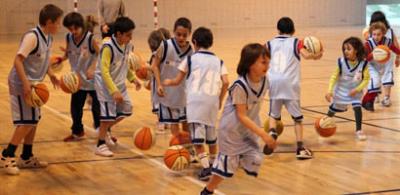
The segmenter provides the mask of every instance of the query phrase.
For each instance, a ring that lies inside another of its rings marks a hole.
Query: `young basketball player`
[[[391,92],[391,88],[394,84],[393,73],[393,65],[394,63],[397,68],[400,64],[400,57],[392,54],[392,55],[389,61],[385,64],[382,77],[381,79],[382,85],[382,89],[384,97],[383,98],[381,102],[382,106],[389,107],[391,104],[390,96]],[[370,24],[371,25],[376,22],[380,22],[384,23],[387,29],[387,31],[385,35],[388,39],[391,39],[396,47],[399,48],[399,44],[397,38],[397,36],[395,35],[393,30],[389,24],[384,13],[380,11],[376,11],[371,15]]]
[[[41,117],[40,108],[35,108],[28,105],[25,100],[30,98],[33,83],[42,81],[47,73],[50,78],[53,85],[57,86],[59,82],[55,75],[51,71],[48,67],[49,63],[50,49],[52,45],[52,35],[56,34],[60,27],[61,19],[63,12],[60,8],[52,4],[48,4],[43,7],[39,14],[39,25],[24,34],[15,58],[13,66],[8,78],[9,89],[13,122],[16,128],[7,148],[3,150],[1,159],[4,169],[7,174],[15,175],[19,173],[19,168],[41,168],[47,166],[47,162],[41,161],[33,155],[32,148],[38,122]],[[22,153],[17,162],[15,152],[22,140],[24,139]]]
[[[371,37],[367,40],[365,44],[365,48],[367,53],[368,60],[371,60],[369,68],[370,76],[370,81],[368,85],[368,92],[364,97],[362,101],[362,105],[366,110],[370,111],[374,111],[374,102],[376,97],[381,91],[381,84],[385,83],[386,86],[393,86],[393,78],[392,73],[388,74],[384,74],[388,66],[393,66],[393,61],[389,61],[383,64],[378,63],[372,59],[372,51],[379,45],[385,45],[389,47],[396,55],[400,55],[400,50],[396,47],[392,40],[385,36],[387,29],[384,23],[380,22],[375,22],[370,25],[369,30]]]
[[[178,67],[180,71],[175,79],[165,79],[163,84],[167,86],[171,86],[180,84],[186,78],[187,108],[187,117],[192,143],[195,147],[196,152],[203,168],[198,174],[199,180],[208,180],[211,175],[211,166],[215,158],[217,150],[216,144],[217,138],[215,129],[217,114],[229,84],[228,79],[227,70],[222,61],[213,53],[208,50],[213,45],[213,34],[208,28],[200,27],[193,32],[192,41],[196,52],[184,60]],[[208,144],[210,156],[205,150],[203,144]]]
[[[69,31],[66,36],[66,50],[65,55],[71,65],[71,70],[79,74],[81,81],[81,85],[79,91],[71,95],[70,109],[73,123],[71,128],[72,134],[64,138],[64,142],[81,140],[84,136],[84,127],[82,123],[83,109],[88,93],[92,98],[92,104],[91,108],[94,122],[94,127],[97,128],[100,126],[100,107],[94,87],[94,72],[96,65],[96,61],[99,50],[92,33],[88,31],[84,24],[84,19],[82,15],[76,12],[71,12],[64,17],[63,24]]]
[[[356,123],[356,138],[361,141],[367,140],[367,137],[362,129],[362,118],[361,99],[363,94],[363,90],[367,85],[370,79],[368,67],[368,63],[365,59],[365,50],[362,41],[358,38],[354,37],[350,37],[343,42],[342,47],[343,57],[338,59],[338,65],[335,71],[330,78],[328,92],[325,96],[326,100],[331,103],[327,115],[332,118],[336,112],[343,112],[347,111],[347,106],[352,105],[354,112]]]
[[[100,104],[100,124],[99,137],[95,154],[107,157],[113,156],[113,152],[108,148],[114,146],[114,143],[110,142],[106,143],[106,134],[108,129],[119,122],[125,117],[132,115],[132,105],[127,90],[125,82],[126,79],[135,84],[138,91],[140,88],[140,82],[136,80],[134,74],[129,69],[128,60],[128,56],[133,47],[130,42],[135,25],[133,21],[127,17],[121,17],[116,20],[114,33],[110,40],[107,41],[103,44],[95,73],[95,87]]]
[[[302,124],[303,116],[301,112],[300,101],[300,56],[306,59],[318,59],[322,57],[322,52],[315,54],[309,52],[304,48],[303,43],[293,36],[295,29],[293,21],[287,17],[283,17],[278,21],[277,26],[279,33],[275,38],[267,42],[267,49],[271,56],[270,64],[270,68],[268,73],[270,85],[270,89],[269,93],[270,99],[270,110],[269,114],[270,118],[270,133],[275,137],[277,136],[276,129],[276,121],[281,119],[281,111],[283,104],[291,115],[294,121],[297,144],[296,157],[299,159],[309,159],[313,157],[312,151],[303,146],[303,126]]]
[[[165,41],[161,44],[153,58],[152,65],[151,64],[156,83],[155,87],[157,94],[154,99],[155,102],[159,103],[159,109],[158,113],[159,117],[159,122],[163,124],[169,124],[173,135],[179,135],[179,123],[186,123],[186,105],[185,82],[183,82],[176,86],[164,89],[162,82],[166,79],[171,78],[175,78],[179,71],[178,66],[182,61],[185,58],[192,53],[192,48],[187,40],[191,33],[192,26],[190,20],[186,18],[178,18],[174,25],[174,37]],[[187,130],[186,126],[183,130]]]
[[[164,28],[160,28],[151,32],[148,38],[148,44],[150,49],[152,53],[148,64],[152,64],[154,56],[155,56],[157,50],[162,42],[171,38],[170,32],[166,29]],[[154,77],[153,75],[148,85],[148,89],[149,88],[151,92],[152,112],[158,116],[158,111],[159,103],[154,101],[156,100],[155,96],[157,95],[156,87],[156,82]],[[163,134],[166,131],[167,125],[161,124],[157,122],[157,133]]]
[[[228,95],[220,121],[218,133],[218,144],[219,150],[217,158],[213,164],[212,169],[212,176],[210,181],[200,194],[203,195],[213,194],[213,192],[224,179],[233,177],[234,173],[241,166],[248,175],[257,177],[259,168],[262,162],[263,158],[258,142],[260,137],[267,144],[269,148],[275,148],[276,141],[263,130],[259,115],[261,104],[265,95],[269,85],[266,76],[269,61],[265,47],[260,44],[247,44],[242,50],[239,64],[237,68],[238,78],[229,89]]]

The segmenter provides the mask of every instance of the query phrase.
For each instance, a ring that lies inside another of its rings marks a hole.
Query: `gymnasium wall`
[[[204,25],[212,28],[249,27],[268,27],[275,26],[277,20],[283,16],[287,16],[292,17],[297,26],[325,26],[348,25],[361,25],[365,23],[365,13],[367,0],[258,0],[158,0],[159,10],[159,22],[161,26],[171,28],[176,18],[182,16],[186,16],[191,19],[195,26]],[[51,2],[59,6],[67,12],[73,11],[73,0],[0,0],[0,34],[17,34],[25,31],[37,23],[38,13],[41,7],[47,3]],[[144,28],[149,29],[153,27],[153,0],[125,0],[128,15],[133,18],[139,28]],[[93,14],[97,15],[97,0],[79,0],[79,12],[86,14]]]

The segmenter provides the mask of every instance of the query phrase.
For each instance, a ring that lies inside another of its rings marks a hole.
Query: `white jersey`
[[[95,61],[97,56],[94,48],[92,44],[93,40],[93,34],[87,31],[83,36],[81,40],[77,44],[74,40],[72,33],[67,33],[66,40],[68,44],[67,50],[67,54],[69,62],[70,62],[72,71],[76,72],[80,75],[81,79],[81,85],[80,89],[85,90],[94,90],[94,81],[87,79],[86,74],[88,69]]]
[[[384,36],[380,43],[377,43],[372,37],[368,38],[367,42],[372,52],[378,45],[384,45],[388,47],[390,47],[393,43],[392,39],[390,39],[385,36]],[[382,64],[379,64],[375,61],[373,60],[369,62],[371,64],[370,68],[372,68],[376,69],[376,71],[380,72],[382,71],[384,66],[388,65],[392,66],[393,65],[393,61],[389,60],[388,63],[387,61],[383,67]]]
[[[269,94],[271,99],[283,99],[300,100],[300,76],[301,72],[300,63],[300,58],[298,49],[298,39],[290,36],[285,36],[281,35],[276,37],[272,40],[267,42],[267,46],[271,54],[270,67],[268,72],[268,76],[270,85]]]
[[[259,115],[261,107],[261,103],[263,99],[268,88],[268,80],[265,76],[258,84],[258,88],[254,88],[254,84],[248,82],[245,77],[241,77],[237,79],[229,89],[229,95],[227,99],[225,104],[223,113],[220,121],[218,133],[218,140],[219,150],[222,154],[229,155],[236,155],[248,152],[259,148],[258,142],[259,138],[255,133],[245,127],[239,120],[236,113],[236,109],[233,100],[235,94],[231,94],[237,86],[244,90],[246,94],[247,110],[247,116],[251,119],[260,127],[262,126]]]
[[[358,62],[358,64],[353,67],[349,65],[349,63],[346,58],[342,57],[338,59],[339,75],[338,80],[335,86],[334,91],[334,95],[335,103],[344,104],[350,104],[354,102],[356,100],[360,100],[362,96],[362,92],[361,92],[355,95],[357,96],[352,97],[349,95],[352,89],[354,89],[362,82],[364,77],[363,73],[368,63],[367,61],[362,61]]]
[[[208,51],[201,50],[188,57],[179,65],[178,69],[187,73],[186,85],[187,111],[187,121],[190,123],[199,123],[211,126],[215,126],[219,107],[219,98],[222,85],[221,76],[227,74],[227,70],[220,59],[212,53]]]
[[[52,37],[49,35],[47,38],[45,35],[40,28],[41,27],[37,27],[32,29],[28,33],[34,33],[37,39],[37,43],[35,49],[29,53],[23,62],[24,71],[26,75],[28,80],[32,82],[41,82],[44,78],[47,73],[48,67],[49,62],[50,50],[52,43]],[[23,86],[22,82],[16,72],[15,66],[14,65],[9,74],[8,80],[10,87],[9,86],[10,94],[18,95],[22,94],[23,90]]]
[[[114,36],[112,38],[104,43],[101,50],[106,47],[110,48],[112,53],[110,69],[109,71],[112,79],[119,91],[123,94],[127,92],[126,83],[127,76],[129,67],[128,62],[128,57],[133,47],[130,43],[126,44],[124,49],[118,44]],[[101,58],[102,52],[100,52],[96,69],[95,74],[95,89],[97,93],[99,101],[113,101],[112,96],[108,91],[107,87],[103,80],[101,70],[102,65],[101,62]]]
[[[186,51],[181,51],[179,47],[174,38],[162,42],[164,51],[160,62],[160,76],[161,82],[166,79],[172,79],[176,77],[179,72],[178,66],[183,60],[187,56],[192,54],[192,49],[190,45]],[[186,106],[185,82],[181,82],[179,85],[171,87],[164,87],[165,93],[164,97],[155,96],[155,102],[158,102],[168,107],[173,108],[182,108]]]

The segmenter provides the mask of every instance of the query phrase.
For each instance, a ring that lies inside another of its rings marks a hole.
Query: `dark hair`
[[[213,42],[213,35],[210,29],[203,27],[198,27],[194,32],[192,36],[192,43],[198,46],[199,47],[207,49],[212,46]]]
[[[385,35],[387,31],[387,29],[384,23],[382,22],[375,22],[371,24],[369,28],[369,32],[371,35],[373,31],[377,29],[380,29],[382,31],[383,35]]]
[[[148,44],[152,52],[157,50],[162,41],[165,40],[170,39],[171,36],[169,31],[167,29],[163,28],[160,28],[151,32],[148,38]]]
[[[135,29],[135,24],[130,18],[126,17],[121,17],[117,18],[113,26],[114,34],[118,33],[116,32],[124,33],[129,31]]]
[[[58,7],[52,4],[47,4],[40,10],[39,17],[39,24],[43,26],[45,26],[47,21],[50,20],[52,21],[50,22],[55,22],[57,19],[63,15],[63,10],[62,10]]]
[[[63,20],[63,26],[67,28],[72,26],[84,28],[84,20],[83,16],[79,13],[75,12],[71,12],[66,15]]]
[[[174,31],[176,30],[178,26],[184,27],[185,28],[189,30],[190,33],[192,29],[192,25],[189,19],[184,17],[180,17],[182,18],[178,18],[175,22],[174,27]]]
[[[280,33],[285,34],[294,34],[295,30],[294,24],[291,18],[287,17],[284,17],[280,18],[277,24],[277,29],[278,29]]]
[[[239,63],[237,69],[237,74],[241,76],[245,76],[249,71],[252,64],[253,65],[260,56],[264,56],[269,57],[269,56],[265,47],[258,43],[253,43],[245,45],[241,51],[241,55]]]
[[[356,52],[357,60],[360,61],[364,60],[364,59],[366,56],[366,54],[363,43],[359,38],[355,37],[350,37],[346,39],[345,39],[342,45],[342,51],[343,55],[345,55],[344,52],[345,48],[345,44],[349,44],[353,47]]]
[[[379,22],[383,22],[388,30],[390,27],[389,23],[386,18],[385,14],[381,11],[375,11],[371,16],[370,22],[370,26],[372,23]]]

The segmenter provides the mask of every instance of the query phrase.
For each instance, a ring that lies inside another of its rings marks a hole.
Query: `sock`
[[[361,107],[354,107],[353,109],[354,111],[356,123],[356,131],[357,131],[361,130],[362,124],[362,112]]]
[[[2,155],[5,157],[15,157],[15,152],[17,148],[17,145],[14,145],[10,143],[7,148],[3,150]]]
[[[208,156],[209,155],[205,152],[202,153],[198,155],[200,161],[200,165],[201,164],[203,168],[209,168],[210,166],[210,162]]]
[[[303,141],[298,141],[297,143],[297,147],[298,149],[302,149],[303,147]]]
[[[335,112],[334,112],[330,110],[329,110],[327,114],[327,116],[332,117],[335,115]]]
[[[270,128],[269,132],[270,136],[274,138],[276,140],[278,138],[278,134],[275,128]]]
[[[200,194],[201,195],[212,195],[213,193],[213,191],[209,191],[206,186],[205,188],[204,186],[204,188]]]
[[[211,168],[215,160],[216,156],[216,154],[209,154],[209,158],[210,166]]]
[[[21,157],[23,160],[27,160],[31,157],[33,156],[32,149],[32,145],[26,144],[23,145],[23,150],[21,156]]]
[[[97,148],[98,147],[103,144],[106,144],[105,140],[101,140],[99,139],[97,144]]]

